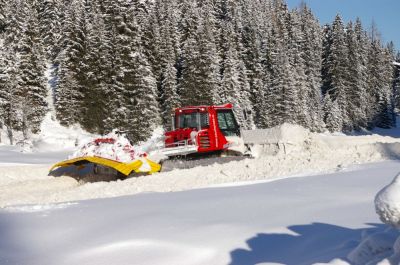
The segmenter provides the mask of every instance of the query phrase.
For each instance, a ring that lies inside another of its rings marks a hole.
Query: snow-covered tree
[[[220,88],[215,90],[214,101],[220,104],[229,102],[233,104],[236,117],[240,125],[245,128],[251,128],[254,124],[252,114],[251,116],[252,108],[250,94],[251,89],[246,66],[243,60],[245,49],[243,46],[242,39],[240,32],[243,27],[241,23],[241,11],[238,5],[233,1],[221,1],[217,16],[221,18],[218,22],[218,27],[219,31],[218,40],[219,44],[218,51],[220,70]]]
[[[193,3],[192,10],[186,10],[188,12],[188,18],[183,21],[182,38],[183,41],[182,46],[182,73],[179,85],[179,93],[181,101],[183,105],[212,105],[214,101],[213,96],[218,84],[218,70],[216,49],[214,40],[213,29],[213,20],[211,12],[203,12],[199,7],[195,6],[193,1],[188,1]]]
[[[341,111],[338,105],[337,101],[333,100],[330,95],[329,93],[325,96],[324,101],[324,103],[323,110],[325,114],[324,118],[326,126],[326,127],[329,131],[334,132],[341,131],[343,127],[343,120],[341,115]]]
[[[6,24],[6,16],[5,12],[6,0],[0,0],[0,35],[5,30]]]
[[[178,95],[178,70],[177,68],[179,52],[178,40],[179,36],[177,26],[177,16],[173,11],[177,6],[170,2],[162,1],[157,1],[153,11],[153,15],[150,20],[153,21],[153,26],[157,25],[156,29],[153,29],[156,42],[154,49],[155,57],[153,55],[153,71],[157,81],[159,103],[161,110],[162,123],[165,128],[170,128],[171,122],[171,114],[172,110],[180,105],[180,99]]]
[[[353,123],[355,129],[366,128],[367,126],[367,111],[368,105],[367,82],[368,75],[367,71],[368,57],[368,44],[369,46],[367,35],[365,31],[362,26],[361,20],[357,18],[354,29],[355,41],[351,35],[353,31],[349,31],[348,38],[349,44],[349,50],[355,49],[354,51],[350,51],[350,67],[349,71],[353,73],[356,76],[351,76],[351,82],[350,80],[352,86],[351,91],[353,91],[350,98],[355,101],[350,103],[355,105],[356,109],[353,109]]]
[[[0,47],[2,54],[0,65],[0,99],[1,123],[12,135],[12,131],[36,132],[46,110],[44,73],[45,66],[53,68],[51,75],[54,92],[56,117],[64,125],[79,124],[92,133],[106,133],[115,128],[129,131],[133,142],[145,139],[153,127],[162,124],[166,129],[170,122],[170,110],[181,105],[217,104],[230,102],[234,104],[237,119],[243,128],[259,127],[265,128],[288,122],[299,124],[317,132],[326,128],[332,131],[394,126],[394,105],[399,106],[399,71],[391,66],[397,52],[382,42],[375,24],[367,35],[359,19],[344,26],[339,14],[331,24],[321,27],[309,8],[304,4],[290,12],[284,0],[208,0],[204,1],[182,0],[127,1],[101,0],[12,0],[8,1],[0,0]],[[30,98],[31,103],[23,105],[21,97]]]
[[[292,108],[292,112],[296,113],[295,120],[294,122],[303,126],[304,127],[310,127],[311,123],[311,111],[309,108],[310,96],[306,73],[306,67],[305,62],[306,56],[304,47],[305,37],[302,31],[300,17],[297,11],[293,10],[288,16],[287,24],[286,26],[289,33],[288,49],[290,60],[290,69],[289,90],[293,91],[294,95],[293,100],[296,100]]]
[[[41,38],[42,39],[47,58],[55,59],[59,51],[58,42],[60,37],[61,23],[61,16],[59,8],[60,4],[59,0],[38,0],[38,11],[39,27]]]
[[[386,49],[382,45],[380,40],[375,36],[368,51],[368,84],[367,89],[369,104],[369,108],[367,113],[367,117],[369,121],[369,127],[374,128],[372,127],[378,126],[386,128],[393,126],[394,122],[391,114],[393,106],[392,105],[392,87],[393,77],[392,62],[393,60]]]
[[[346,43],[346,38],[344,26],[341,17],[337,15],[333,24],[331,30],[327,31],[328,36],[325,44],[329,45],[325,49],[325,54],[323,70],[325,81],[324,87],[325,93],[329,94],[332,101],[337,104],[341,114],[340,116],[342,120],[337,124],[341,124],[344,126],[339,130],[352,130],[353,128],[347,112],[348,106],[347,92],[349,89],[349,83],[347,71],[349,67],[348,55],[348,51]],[[326,120],[325,121],[330,130],[329,126]]]
[[[118,27],[119,32],[117,46],[118,63],[117,68],[117,81],[119,88],[120,97],[116,98],[122,102],[116,102],[118,108],[112,117],[118,129],[128,131],[127,134],[133,142],[138,142],[144,140],[151,135],[152,129],[161,124],[156,89],[156,80],[152,72],[148,59],[143,51],[142,41],[141,36],[142,32],[140,26],[137,22],[132,9],[128,8],[122,11]]]
[[[2,39],[0,39],[0,129],[4,128],[5,117],[6,113],[6,107],[8,103],[9,105],[9,96],[7,86],[7,64],[5,58],[6,57],[5,52],[4,44]],[[1,135],[0,136],[0,143],[2,142]]]
[[[57,117],[61,124],[66,125],[71,125],[75,123],[79,123],[81,120],[83,92],[82,81],[84,80],[86,67],[83,63],[85,61],[81,60],[85,57],[85,47],[86,35],[84,27],[85,18],[84,11],[84,6],[82,2],[77,0],[73,0],[68,6],[64,6],[66,19],[64,22],[63,27],[62,45],[63,49],[56,60],[60,63],[58,72],[59,78],[59,82],[56,90],[55,101],[55,106]]]
[[[400,52],[397,52],[396,56],[394,61],[396,64],[394,68],[394,72],[393,77],[394,75],[393,84],[393,91],[395,98],[395,104],[396,108],[400,109]]]
[[[318,21],[316,19],[309,8],[305,4],[300,7],[300,24],[302,37],[303,41],[301,43],[302,57],[304,65],[304,72],[306,76],[305,82],[306,82],[304,90],[305,90],[306,106],[304,107],[308,117],[308,123],[307,127],[314,131],[320,131],[324,126],[322,115],[322,95],[321,90],[322,80],[321,76],[322,54],[322,31]]]
[[[108,104],[110,100],[108,93],[108,91],[110,84],[110,74],[112,67],[112,59],[110,55],[110,41],[107,36],[105,24],[98,5],[94,5],[90,6],[91,12],[88,14],[86,23],[87,29],[85,47],[85,54],[82,61],[85,66],[85,71],[84,80],[80,80],[83,86],[81,107],[82,111],[82,124],[84,128],[93,133],[105,133],[107,127],[105,123],[108,117]]]
[[[25,16],[25,20],[24,29],[22,33],[22,37],[20,41],[19,64],[18,90],[15,94],[23,100],[23,104],[21,105],[22,117],[22,131],[26,140],[30,132],[35,133],[39,132],[41,123],[47,111],[47,101],[46,103],[47,90],[45,78],[44,74],[45,70],[45,66],[44,53],[38,29],[38,21],[37,14],[35,11],[35,7],[26,3],[24,12]]]

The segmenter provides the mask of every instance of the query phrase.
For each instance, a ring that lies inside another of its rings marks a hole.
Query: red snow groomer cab
[[[175,109],[172,118],[172,130],[165,133],[165,146],[163,153],[168,156],[175,156],[199,153],[200,154],[224,151],[237,144],[240,134],[240,129],[233,112],[233,108],[232,104],[226,104],[217,106],[190,106]]]

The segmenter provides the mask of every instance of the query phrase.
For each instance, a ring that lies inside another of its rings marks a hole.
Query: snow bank
[[[269,129],[247,130],[242,130],[242,136],[245,143],[260,144],[272,144],[283,143],[294,144],[302,142],[310,137],[310,131],[298,125],[291,124],[287,123],[282,124],[284,125],[274,127]]]
[[[399,231],[389,228],[381,232],[378,232],[370,234],[363,234],[361,241],[356,248],[355,248],[348,254],[347,259],[354,265],[373,265],[377,264],[382,265],[400,264],[400,248]]]
[[[385,187],[376,195],[375,200],[375,209],[381,220],[383,222],[393,227],[400,228],[400,175],[399,173],[390,184]]]
[[[377,193],[375,197],[375,209],[381,221],[390,227],[382,233],[374,234],[365,238],[357,248],[351,253],[350,253],[348,258],[356,265],[361,264],[400,264],[400,238],[398,229],[400,228],[400,174],[396,174],[398,175],[393,179],[391,183],[386,186]]]

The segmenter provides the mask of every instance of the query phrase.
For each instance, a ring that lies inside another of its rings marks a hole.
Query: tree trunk
[[[9,139],[10,143],[10,145],[13,145],[14,144],[13,137],[13,132],[11,127],[7,127],[7,135]]]

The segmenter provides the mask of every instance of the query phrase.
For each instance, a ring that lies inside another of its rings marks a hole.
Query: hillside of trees
[[[130,131],[129,135],[134,142],[145,140],[156,126],[169,127],[171,110],[175,107],[188,105],[234,103],[237,118],[243,128],[267,128],[287,122],[299,124],[314,131],[350,131],[376,127],[389,128],[395,125],[394,109],[399,106],[400,67],[394,67],[392,61],[400,61],[400,57],[393,45],[382,42],[376,27],[365,27],[360,20],[344,23],[339,14],[331,24],[321,26],[309,8],[304,5],[290,11],[283,0],[50,0],[0,0],[0,127],[7,132],[11,140],[15,131],[20,131],[28,138],[29,134],[38,132],[45,114],[53,108],[60,123],[66,125],[79,124],[89,132],[104,134],[115,128]],[[50,105],[47,99],[50,86],[53,100]]]

